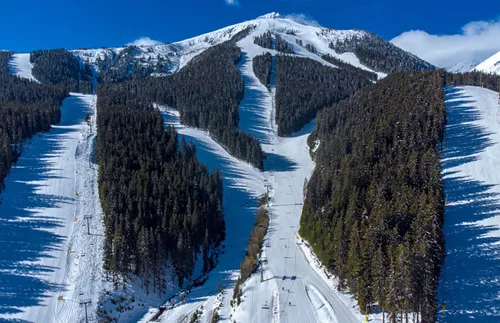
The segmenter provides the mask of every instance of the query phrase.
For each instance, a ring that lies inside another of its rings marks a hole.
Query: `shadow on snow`
[[[0,253],[0,314],[9,314],[22,312],[19,308],[40,305],[42,298],[63,287],[46,282],[41,276],[50,275],[56,268],[32,263],[41,259],[50,257],[49,252],[65,248],[62,244],[66,237],[55,234],[51,231],[64,225],[65,219],[48,216],[40,212],[41,210],[56,209],[65,204],[73,204],[75,199],[57,195],[43,194],[36,192],[43,186],[40,182],[61,177],[54,176],[55,167],[50,158],[64,153],[63,142],[77,129],[70,127],[84,121],[86,110],[77,98],[71,97],[66,99],[63,105],[61,122],[47,133],[38,135],[31,139],[31,144],[27,145],[17,163],[13,165],[11,172],[5,181],[5,190],[0,196],[2,200],[0,206],[0,242],[2,246]]]
[[[497,294],[500,289],[500,252],[498,248],[499,239],[485,236],[494,228],[474,224],[475,222],[496,216],[500,213],[499,195],[489,190],[495,185],[489,185],[464,177],[460,177],[457,171],[449,169],[478,159],[477,154],[483,151],[492,144],[485,129],[469,123],[481,118],[480,114],[460,89],[453,89],[446,96],[447,100],[453,99],[454,101],[446,103],[448,114],[448,123],[446,127],[446,144],[442,153],[442,167],[446,196],[444,232],[446,243],[447,256],[442,268],[438,297],[440,303],[444,302],[448,305],[446,311],[441,311],[438,315],[439,322],[497,322],[500,314],[500,299]]]

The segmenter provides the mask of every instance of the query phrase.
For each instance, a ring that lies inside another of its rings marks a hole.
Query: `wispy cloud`
[[[463,26],[460,33],[452,35],[433,35],[421,30],[413,30],[405,32],[391,40],[395,45],[404,49],[439,67],[450,68],[461,62],[467,61],[480,62],[497,52],[500,51],[500,19],[491,21],[474,21]]]
[[[154,45],[161,44],[161,42],[159,41],[154,40],[148,37],[142,37],[140,38],[127,44],[127,46],[139,46]]]
[[[301,13],[293,13],[285,16],[285,17],[293,20],[303,24],[319,27],[321,27],[321,26],[318,21],[315,20],[311,17]]]
[[[232,6],[239,6],[239,2],[236,0],[225,0],[226,4]]]

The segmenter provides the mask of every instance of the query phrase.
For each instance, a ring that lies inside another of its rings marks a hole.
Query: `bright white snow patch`
[[[30,62],[30,53],[24,53],[22,54],[13,54],[10,58],[9,63],[9,74],[17,75],[20,77],[29,79],[33,81],[36,81],[32,73],[33,66]]]
[[[500,170],[500,107],[498,103],[498,93],[478,87],[451,87],[446,90],[447,121],[441,165],[443,174],[446,198],[444,230],[447,254],[442,270],[438,295],[439,303],[446,303],[446,311],[439,312],[439,322],[462,322],[473,320],[480,322],[500,322]]]
[[[475,70],[480,71],[487,73],[499,74],[500,76],[500,50],[499,52],[493,55],[475,67]]]

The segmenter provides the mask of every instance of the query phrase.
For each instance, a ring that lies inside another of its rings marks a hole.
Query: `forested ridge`
[[[151,104],[131,99],[124,92],[124,88],[117,85],[103,85],[98,88],[97,117],[98,122],[97,153],[99,165],[99,192],[103,207],[105,229],[104,268],[113,275],[114,281],[131,273],[138,275],[147,293],[151,290],[161,295],[165,290],[165,277],[167,261],[171,264],[180,285],[192,275],[197,254],[203,258],[205,272],[215,266],[217,248],[225,236],[225,225],[222,208],[222,182],[220,170],[211,173],[197,160],[195,146],[183,140],[179,146],[175,128],[164,129],[164,121],[159,111],[154,109]]]
[[[367,85],[372,83],[365,73],[358,72],[353,73],[351,69],[343,69],[326,66],[316,61],[307,58],[284,55],[276,55],[276,120],[278,127],[278,135],[283,136],[291,135],[316,117],[317,111],[336,102],[343,100]]]
[[[407,318],[409,313],[420,313],[422,322],[434,322],[437,309],[435,293],[439,275],[439,266],[444,258],[444,239],[442,231],[444,211],[444,196],[440,168],[439,144],[442,139],[446,119],[443,89],[445,79],[443,71],[429,72],[409,72],[395,73],[373,85],[366,87],[351,97],[319,112],[317,118],[317,128],[311,139],[319,138],[321,143],[315,155],[316,167],[308,185],[301,221],[301,233],[311,244],[322,263],[338,277],[341,289],[348,289],[357,299],[363,313],[369,312],[372,305],[378,303],[395,323],[397,314]]]
[[[85,93],[92,93],[92,70],[88,64],[80,64],[80,60],[70,52],[63,49],[54,49],[50,50],[39,50],[33,51],[30,55],[30,61],[33,65],[32,74],[40,82],[44,84],[59,84],[68,87],[70,91]]]
[[[389,74],[395,72],[409,70],[423,71],[436,69],[434,66],[412,54],[403,50],[378,36],[372,33],[367,33],[360,37],[353,37],[329,43],[329,47],[333,49],[340,54],[347,52],[353,52],[362,64],[370,68],[375,71],[382,72]]]
[[[4,180],[8,173],[12,163],[16,161],[20,154],[22,153],[23,141],[37,133],[50,130],[52,124],[57,124],[60,120],[60,107],[64,98],[68,95],[66,89],[60,86],[49,86],[40,84],[12,75],[4,74],[0,74],[0,193],[3,189]]]
[[[262,168],[264,156],[259,143],[255,138],[237,129],[239,121],[239,104],[244,95],[243,80],[235,64],[240,60],[241,56],[240,48],[236,47],[233,40],[211,48],[192,60],[187,66],[174,75],[165,77],[153,77],[140,80],[133,80],[119,83],[115,86],[122,88],[122,94],[129,100],[140,100],[144,102],[163,104],[179,110],[182,123],[186,125],[208,130],[212,136],[234,156],[248,162],[258,168]]]

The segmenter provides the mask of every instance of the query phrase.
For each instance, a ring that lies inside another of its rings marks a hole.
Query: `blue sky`
[[[358,28],[371,31],[389,40],[408,30],[422,30],[429,34],[463,34],[462,27],[472,21],[498,21],[500,9],[497,1],[425,0],[408,2],[399,0],[377,1],[276,0],[144,0],[140,1],[96,0],[79,1],[75,0],[12,0],[2,2],[0,14],[0,49],[6,49],[22,52],[30,51],[34,49],[63,47],[68,49],[84,47],[116,46],[125,44],[144,36],[164,42],[170,42],[180,40],[259,16],[269,12],[276,11],[283,14],[302,13],[319,22],[322,26],[340,29]]]

